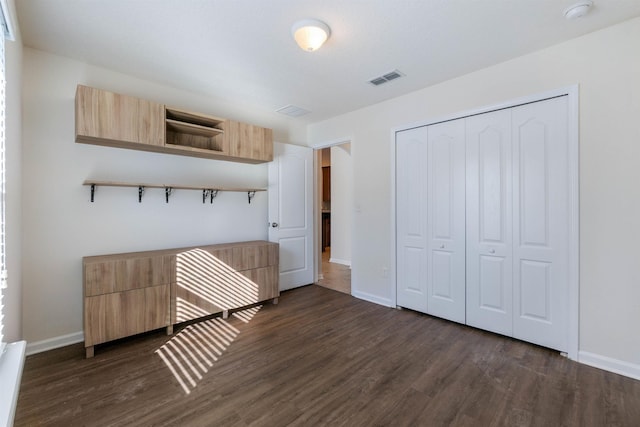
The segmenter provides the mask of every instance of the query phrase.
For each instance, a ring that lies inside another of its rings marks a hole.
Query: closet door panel
[[[427,312],[427,178],[426,170],[427,148],[427,127],[422,127],[414,129],[398,132],[396,136],[396,184],[397,264],[396,291],[397,305],[423,312]]]
[[[501,110],[466,118],[466,159],[467,163],[466,190],[466,252],[467,281],[466,294],[466,318],[469,325],[511,336],[513,330],[512,323],[513,310],[512,301],[512,259],[511,136],[511,110]]]
[[[514,226],[514,337],[566,352],[568,344],[567,328],[568,286],[568,220],[569,204],[568,147],[568,112],[567,97],[561,97],[513,108],[513,124]]]
[[[502,276],[509,269],[505,262],[506,257],[479,255],[479,261],[478,296],[478,305],[481,309],[491,311],[505,315],[509,312],[510,306],[509,301],[504,300],[508,293],[504,288],[510,282]]]
[[[463,119],[428,126],[428,135],[427,169],[428,173],[428,206],[427,215],[429,250],[427,254],[427,267],[428,313],[440,317],[461,323],[465,323],[465,147],[465,127]]]

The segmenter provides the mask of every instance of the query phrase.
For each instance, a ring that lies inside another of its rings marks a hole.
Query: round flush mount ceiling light
[[[314,19],[306,19],[296,22],[292,27],[291,33],[296,42],[303,50],[311,52],[320,48],[329,37],[331,33],[330,28],[324,22]]]
[[[589,13],[593,5],[593,0],[584,0],[580,1],[569,7],[564,11],[564,17],[569,20],[577,19],[584,16]]]

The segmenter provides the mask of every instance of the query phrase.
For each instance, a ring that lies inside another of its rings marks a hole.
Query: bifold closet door
[[[465,323],[465,213],[464,209],[465,163],[465,139],[464,119],[399,132],[396,137],[396,189],[397,259],[397,305],[458,322]]]
[[[467,228],[467,324],[566,352],[568,345],[568,253],[569,201],[568,126],[568,99],[564,96],[467,118],[467,177],[466,196]]]
[[[427,175],[428,188],[427,195],[427,291],[428,299],[427,306],[429,314],[465,324],[465,126],[463,118],[428,126]]]
[[[470,117],[466,119],[466,158],[467,162],[466,187],[466,214],[467,286],[466,310],[467,324],[483,329],[511,336],[513,331],[512,237],[512,174],[511,151],[511,110],[506,109]]]
[[[514,316],[513,321],[514,337],[548,347],[564,351],[568,350],[568,322],[569,202],[568,101],[566,96],[556,98],[512,108],[513,188],[513,215],[514,229],[513,240]]]
[[[421,127],[396,133],[396,255],[396,291],[397,305],[422,312],[427,312],[427,175],[426,170],[427,148],[427,127]]]

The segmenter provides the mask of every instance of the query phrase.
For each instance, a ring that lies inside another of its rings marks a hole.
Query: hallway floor
[[[323,279],[318,281],[318,285],[347,294],[351,295],[351,271],[350,267],[340,264],[328,262],[332,254],[329,247],[322,254],[322,271]]]

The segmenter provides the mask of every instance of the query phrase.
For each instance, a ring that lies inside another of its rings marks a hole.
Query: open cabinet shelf
[[[211,152],[222,154],[228,154],[228,144],[225,140],[223,126],[224,120],[216,117],[193,113],[170,108],[166,108],[165,111],[166,146],[178,148],[202,153]]]

